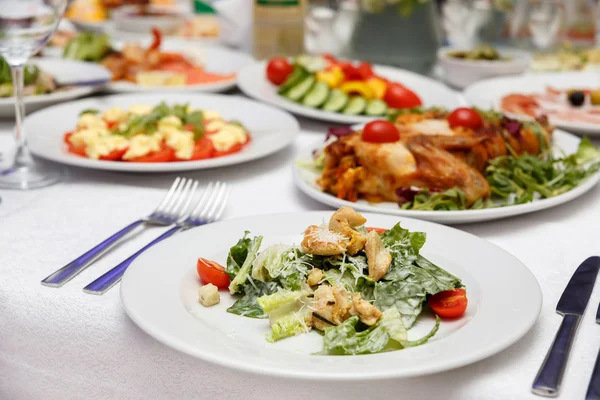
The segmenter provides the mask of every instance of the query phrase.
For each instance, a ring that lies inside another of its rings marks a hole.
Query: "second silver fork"
[[[141,254],[154,245],[178,232],[213,222],[219,219],[225,208],[230,192],[230,188],[226,183],[217,182],[215,185],[211,182],[201,196],[195,208],[177,223],[176,226],[170,229],[152,241],[125,260],[86,286],[83,291],[90,294],[102,295],[120,281],[124,273],[131,263]]]
[[[156,209],[149,215],[132,223],[58,270],[57,270],[40,282],[44,285],[52,287],[61,287],[89,266],[98,258],[112,247],[116,242],[141,225],[149,225],[166,226],[174,224],[185,212],[184,206],[191,200],[198,185],[197,181],[185,178],[177,177],[173,183],[168,193]]]

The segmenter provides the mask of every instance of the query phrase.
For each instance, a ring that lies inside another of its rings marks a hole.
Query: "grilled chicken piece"
[[[460,159],[454,156],[449,152],[431,145],[415,144],[408,143],[408,147],[416,157],[421,181],[426,183],[424,187],[443,189],[449,189],[455,187],[460,188],[465,194],[468,207],[479,199],[490,196],[490,187],[483,175]]]
[[[389,252],[384,246],[378,233],[374,231],[367,233],[365,249],[368,263],[368,277],[376,281],[377,281],[386,275],[390,267],[392,260],[391,254]]]
[[[380,310],[368,302],[361,299],[361,295],[352,293],[351,296],[352,302],[352,306],[349,311],[350,314],[358,316],[361,321],[365,324],[369,326],[375,325],[381,316],[382,314]]]
[[[345,252],[351,255],[354,255],[363,249],[367,239],[359,232],[354,229],[352,229],[365,224],[366,220],[362,215],[350,207],[346,206],[343,206],[334,213],[331,218],[329,224],[329,229],[350,239]]]
[[[350,242],[350,240],[343,235],[330,231],[327,226],[310,225],[305,231],[303,240],[301,244],[302,251],[309,254],[326,256],[339,255],[345,252]]]

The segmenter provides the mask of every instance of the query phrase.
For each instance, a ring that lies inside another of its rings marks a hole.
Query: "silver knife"
[[[600,400],[600,352],[597,357],[589,384],[587,390],[585,400]],[[596,314],[596,323],[600,324],[600,304]]]
[[[587,259],[578,267],[561,296],[556,309],[558,313],[564,316],[563,320],[550,349],[535,379],[532,388],[533,393],[541,396],[550,397],[558,396],[562,379],[571,348],[579,323],[589,301],[600,266],[600,257],[595,256]]]

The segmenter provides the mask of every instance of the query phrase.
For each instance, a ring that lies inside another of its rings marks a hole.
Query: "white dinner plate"
[[[72,81],[77,77],[76,80],[87,81],[95,80],[109,82],[111,73],[99,64],[53,58],[36,58],[29,61],[28,64],[34,64],[44,71],[61,81]],[[27,113],[52,105],[87,95],[99,89],[103,84],[82,86],[59,90],[52,93],[32,96],[23,97]],[[0,98],[0,118],[7,117],[13,117],[15,112],[14,97]]]
[[[487,79],[468,86],[463,93],[466,100],[469,104],[483,109],[495,109],[500,111],[500,102],[503,97],[512,93],[526,94],[541,93],[545,92],[546,87],[550,86],[561,89],[584,88],[600,88],[600,75],[587,72],[562,72],[558,73],[542,73],[528,74],[516,77],[507,77]],[[600,135],[600,124],[566,121],[550,117],[550,123],[565,130],[575,133],[596,136]],[[532,117],[508,113],[504,113],[511,118],[530,120]]]
[[[361,116],[351,116],[340,113],[329,112],[305,106],[287,99],[277,93],[277,87],[269,82],[266,78],[266,61],[251,64],[243,68],[238,75],[238,86],[246,95],[274,105],[296,114],[315,119],[338,123],[351,124],[367,122],[377,117]],[[401,83],[415,92],[421,99],[425,107],[437,106],[452,109],[462,105],[459,94],[441,83],[421,75],[396,68],[384,66],[375,65],[374,69],[377,74],[394,82]]]
[[[248,230],[254,235],[264,235],[262,248],[278,243],[299,244],[306,226],[330,219],[332,212],[302,212],[298,213],[256,216],[216,223],[191,230],[160,243],[136,259],[126,272],[121,283],[121,297],[126,312],[141,329],[164,344],[185,353],[217,364],[258,374],[318,380],[341,380],[356,381],[424,375],[460,367],[483,359],[499,352],[519,340],[534,324],[540,311],[542,295],[535,277],[519,260],[497,246],[462,231],[425,221],[366,213],[367,226],[390,228],[400,221],[409,230],[427,232],[427,240],[422,250],[424,256],[461,279],[466,287],[469,301],[466,314],[457,320],[443,320],[437,334],[426,345],[393,352],[354,356],[329,356],[313,355],[322,349],[322,338],[316,331],[268,344],[264,336],[270,331],[268,321],[248,318],[225,312],[234,300],[226,291],[221,291],[221,303],[208,309],[198,304],[199,279],[196,274],[196,259],[201,256],[225,264],[228,251]],[[424,335],[434,324],[433,316],[425,311],[409,334],[410,339]],[[510,297],[505,294],[507,286],[511,291]]]
[[[85,99],[44,109],[25,118],[25,127],[29,135],[28,141],[30,150],[37,156],[53,161],[73,166],[105,170],[133,172],[166,172],[205,169],[237,164],[261,158],[278,151],[290,144],[299,132],[299,125],[295,118],[284,111],[243,98],[211,94],[139,94],[117,95]],[[163,101],[170,105],[187,103],[196,108],[217,111],[225,120],[238,120],[247,128],[251,136],[251,143],[238,153],[217,158],[203,160],[159,163],[138,163],[95,160],[77,156],[67,152],[63,139],[64,134],[74,129],[80,112],[87,109],[96,109],[103,110],[113,107],[127,108],[137,104],[157,105]]]
[[[494,208],[471,210],[449,211],[437,211],[403,210],[394,202],[370,203],[365,200],[360,200],[354,203],[324,192],[316,182],[319,174],[315,171],[300,167],[296,162],[293,166],[293,174],[295,182],[301,191],[319,202],[335,207],[347,205],[361,211],[386,213],[406,217],[410,217],[448,224],[455,224],[479,222],[492,220],[534,212],[563,204],[584,194],[596,185],[600,177],[600,172],[594,175],[577,187],[570,191],[552,198],[538,200],[530,203]],[[556,129],[553,134],[554,147],[557,151],[562,150],[569,154],[573,153],[577,150],[580,139],[574,135]],[[313,148],[305,150],[298,160],[306,160],[310,159]]]
[[[189,57],[194,56],[198,57],[207,72],[225,75],[234,74],[238,74],[243,67],[250,64],[254,61],[252,57],[245,53],[220,46],[204,46],[200,44],[179,39],[165,39],[161,45],[161,50],[168,52],[180,52]],[[120,81],[112,82],[107,86],[107,90],[114,93],[135,92],[150,92],[154,93],[159,92],[171,93],[176,92],[187,93],[196,92],[220,92],[228,90],[236,86],[237,78],[235,76],[230,79],[220,82],[208,83],[180,86],[141,86],[135,83],[126,81]],[[117,49],[122,48],[124,41],[113,42],[113,46]],[[148,46],[150,42],[149,38],[139,42],[144,46]]]

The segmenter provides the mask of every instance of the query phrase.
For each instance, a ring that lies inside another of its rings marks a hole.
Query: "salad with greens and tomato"
[[[266,77],[272,84],[277,86],[278,94],[287,99],[305,106],[325,111],[350,115],[383,116],[391,109],[405,109],[423,105],[421,99],[415,92],[398,82],[392,82],[381,76],[377,75],[371,64],[364,62],[357,63],[339,60],[329,55],[321,56],[300,55],[291,60],[279,57],[272,58],[266,65]]]
[[[197,271],[203,285],[199,290],[199,302],[206,307],[220,303],[220,288],[238,299],[227,311],[248,318],[267,319],[271,329],[265,340],[272,342],[313,331],[320,333],[323,338],[323,348],[320,354],[335,355],[358,355],[398,350],[424,344],[438,332],[441,318],[459,318],[465,313],[468,303],[465,288],[460,279],[434,264],[419,252],[427,240],[424,232],[411,232],[397,224],[392,229],[369,228],[364,217],[351,207],[342,207],[334,213],[328,223],[307,226],[300,246],[279,243],[262,249],[262,236],[251,237],[248,232],[230,249],[225,267],[201,257],[197,262]],[[407,333],[427,308],[436,315],[435,324],[426,336],[410,341]]]

